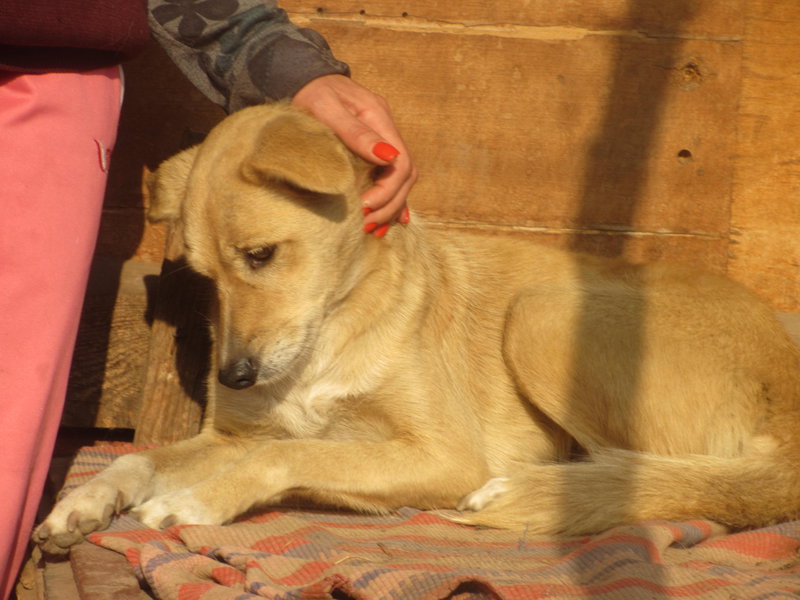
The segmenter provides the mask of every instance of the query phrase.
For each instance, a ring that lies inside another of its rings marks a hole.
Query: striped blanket
[[[558,539],[456,525],[427,512],[405,509],[387,517],[304,511],[269,511],[227,526],[175,526],[161,532],[144,528],[129,516],[116,519],[109,530],[89,535],[90,543],[75,547],[72,559],[81,596],[87,600],[141,597],[139,589],[122,591],[122,585],[140,587],[156,598],[167,600],[238,600],[264,598],[287,600],[518,599],[548,598],[653,599],[680,597],[700,599],[800,598],[800,522],[727,535],[711,522],[650,522],[615,528],[598,536]],[[86,448],[80,452],[68,476],[65,493],[133,447],[122,444]],[[128,583],[114,586],[114,578]]]

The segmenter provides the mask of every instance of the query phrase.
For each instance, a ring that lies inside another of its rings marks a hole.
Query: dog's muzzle
[[[258,364],[250,358],[242,358],[231,362],[218,372],[218,379],[221,384],[232,389],[241,390],[253,386],[256,382],[258,375]]]

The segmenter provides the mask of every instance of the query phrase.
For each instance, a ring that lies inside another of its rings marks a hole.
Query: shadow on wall
[[[693,3],[688,0],[674,0],[664,7],[663,31],[668,33],[657,41],[619,37],[612,60],[613,67],[606,110],[599,132],[587,152],[577,223],[592,227],[597,203],[613,200],[615,204],[615,225],[623,230],[632,229],[637,217],[637,210],[647,187],[648,162],[664,112],[670,85],[669,73],[654,64],[649,67],[660,71],[657,77],[647,77],[647,82],[654,83],[642,94],[642,63],[637,58],[637,45],[658,43],[660,50],[661,64],[675,64],[681,58],[683,41],[676,36],[693,16]],[[625,367],[630,376],[621,384],[620,397],[613,400],[629,408],[630,413],[637,402],[643,345],[643,331],[646,308],[642,291],[633,288],[628,317],[630,322],[628,355],[635,359]],[[593,354],[589,348],[592,338],[591,306],[594,301],[590,291],[585,290],[581,299],[575,332],[577,352],[573,359],[573,381],[580,381],[578,374],[591,372],[590,358]],[[591,396],[595,392],[573,388],[569,393],[570,406],[567,414],[576,416],[584,412],[580,402],[581,394]],[[575,235],[570,249],[589,252],[597,250],[592,235]],[[630,3],[627,29],[636,31],[644,16],[640,4],[634,1]],[[618,235],[613,248],[605,248],[603,254],[620,257],[625,253],[626,236]],[[563,493],[566,498],[576,492],[578,481],[564,481]],[[562,518],[565,525],[569,523],[571,516],[563,513]],[[628,482],[630,493],[634,482]]]

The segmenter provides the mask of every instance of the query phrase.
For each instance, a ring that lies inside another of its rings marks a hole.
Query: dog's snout
[[[238,390],[248,388],[255,384],[257,378],[258,372],[257,364],[250,358],[242,358],[231,362],[225,367],[219,370],[218,377],[219,382],[229,388]]]

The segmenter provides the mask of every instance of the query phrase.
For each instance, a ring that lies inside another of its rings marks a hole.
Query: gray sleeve
[[[312,79],[329,74],[349,74],[349,67],[335,58],[324,38],[314,30],[295,27],[274,0],[196,0],[190,3],[183,0],[148,0],[148,16],[152,34],[175,63],[198,89],[214,102],[232,112],[247,106],[291,97]]]

